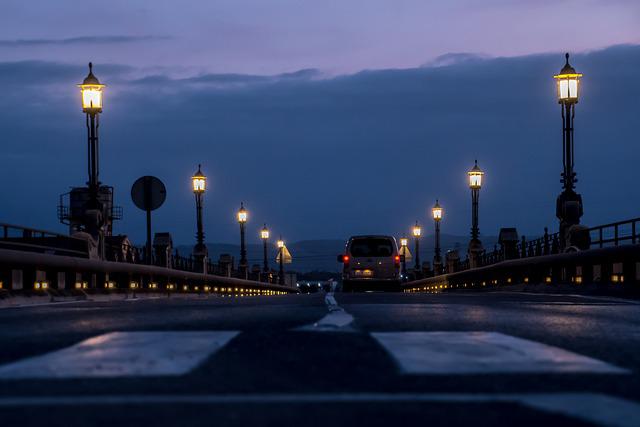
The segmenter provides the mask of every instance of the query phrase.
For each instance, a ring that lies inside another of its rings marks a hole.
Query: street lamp
[[[420,271],[421,267],[420,265],[419,250],[419,240],[421,236],[422,232],[422,230],[417,220],[415,224],[413,227],[412,232],[415,239],[415,268],[416,272]]]
[[[403,275],[407,276],[406,275],[406,262],[407,252],[408,242],[408,238],[404,237],[403,236],[400,240],[401,246],[401,254],[403,255],[402,260],[402,267]]]
[[[443,216],[443,208],[439,205],[439,201],[437,199],[436,202],[432,209],[432,216],[434,220],[435,224],[435,252],[433,261],[434,271],[436,275],[440,274],[442,265],[440,243],[440,222]]]
[[[248,219],[248,214],[244,207],[241,201],[241,206],[237,213],[237,219],[240,226],[240,234],[241,240],[240,257],[239,268],[241,275],[246,276],[248,269],[248,264],[246,256],[245,235],[245,225]]]
[[[479,167],[476,160],[473,168],[468,172],[469,186],[471,190],[472,198],[472,219],[471,240],[469,244],[468,250],[471,267],[476,267],[478,262],[479,255],[483,249],[482,244],[479,239],[478,215],[479,203],[479,192],[482,186],[484,172]]]
[[[280,286],[285,284],[284,279],[284,251],[285,243],[282,239],[282,237],[279,237],[281,238],[277,241],[277,245],[279,256],[279,282]]]
[[[89,73],[82,83],[78,85],[81,93],[82,110],[86,115],[86,123],[88,134],[88,171],[89,179],[88,183],[89,191],[89,198],[87,206],[88,210],[96,210],[101,212],[102,208],[98,198],[99,188],[99,166],[98,139],[99,115],[102,111],[103,105],[103,90],[106,86],[100,83],[96,76],[92,72],[93,63],[89,62]],[[88,231],[95,237],[100,239],[102,230],[103,219],[100,215],[96,215],[94,220],[90,220],[87,224]]]
[[[260,236],[263,242],[264,262],[263,269],[264,273],[268,273],[269,269],[268,258],[268,252],[267,245],[270,235],[269,229],[267,227],[265,223],[262,229],[261,228]]]
[[[561,113],[563,125],[563,159],[562,186],[563,190],[557,199],[556,208],[556,215],[560,222],[560,249],[564,249],[570,240],[569,231],[571,226],[579,224],[583,211],[582,197],[574,191],[577,180],[574,170],[574,126],[575,106],[578,102],[580,81],[582,74],[578,73],[569,63],[569,54],[565,53],[566,63],[558,75],[554,75],[557,85],[557,92],[558,102],[561,106]]]
[[[196,233],[197,242],[193,250],[193,255],[197,262],[202,264],[204,270],[205,260],[208,256],[208,251],[206,246],[204,243],[204,236],[202,220],[202,203],[203,195],[206,190],[206,176],[201,171],[201,166],[199,163],[198,169],[192,177],[192,188],[195,196],[197,219],[197,235]]]

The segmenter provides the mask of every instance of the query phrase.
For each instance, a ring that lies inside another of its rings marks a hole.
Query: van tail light
[[[395,255],[394,260],[396,266],[399,266],[400,265],[401,257],[399,255]]]
[[[350,257],[348,255],[344,255],[343,258],[342,262],[346,265],[350,264],[349,263]]]

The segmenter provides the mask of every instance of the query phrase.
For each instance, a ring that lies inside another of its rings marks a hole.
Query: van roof
[[[355,235],[357,236],[352,236],[348,239],[350,240],[358,238],[358,239],[363,238],[383,238],[394,239],[394,237],[393,236],[385,235]]]

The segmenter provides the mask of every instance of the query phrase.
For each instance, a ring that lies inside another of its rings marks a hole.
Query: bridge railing
[[[161,266],[99,260],[42,253],[36,253],[0,248],[0,298],[4,298],[5,290],[36,292],[42,293],[64,291],[96,291],[115,292],[122,291],[169,292],[190,292],[237,296],[250,295],[273,295],[287,293],[296,293],[297,289],[275,284],[189,271],[185,271]]]
[[[559,233],[549,233],[546,227],[543,236],[528,241],[524,236],[515,246],[511,253],[507,253],[508,248],[496,246],[493,251],[483,252],[478,259],[479,266],[487,266],[511,259],[519,259],[549,255],[560,254]],[[595,226],[588,229],[590,237],[590,249],[610,247],[626,244],[633,244],[640,243],[640,218],[633,219]],[[469,258],[455,263],[454,271],[463,271],[471,268]]]
[[[151,254],[151,260],[147,259],[145,248],[125,243],[108,247],[107,252],[111,254],[126,254],[118,257],[109,256],[108,260],[112,261],[143,265],[151,265],[169,268],[181,271],[201,273],[205,272],[210,275],[217,275],[227,277],[240,277],[239,272],[235,271],[231,267],[226,268],[208,258],[204,264],[192,255],[187,256],[183,256],[176,250],[168,254],[165,259],[161,259],[154,253]],[[267,281],[270,275],[257,275],[250,274],[252,279]]]
[[[601,248],[609,246],[617,246],[621,244],[634,244],[638,243],[640,238],[638,224],[640,222],[640,218],[634,218],[634,219],[596,226],[589,229],[591,240],[591,248],[597,247]]]
[[[449,290],[464,290],[507,289],[566,290],[588,289],[595,292],[603,291],[637,295],[640,291],[640,245],[620,245],[580,251],[505,260],[497,263],[444,274],[404,283],[404,292],[441,292]]]
[[[145,249],[131,244],[126,237],[110,236],[104,242],[104,259],[97,259],[97,247],[87,239],[13,224],[0,223],[0,249],[30,253],[60,256],[64,258],[78,258],[101,262],[155,267],[182,272],[201,274],[231,278],[236,278],[273,283],[275,276],[271,274],[264,274],[260,272],[249,272],[243,275],[233,269],[233,261],[230,257],[226,262],[217,263],[207,258],[206,264],[192,256],[180,256],[177,251],[169,251],[163,256],[159,256],[155,252],[151,254],[151,259],[147,259]],[[0,272],[0,290],[6,282],[11,283],[14,278]]]
[[[73,256],[85,258],[89,258],[89,251],[88,242],[85,240],[49,231],[5,223],[0,223],[0,248],[19,250],[29,252],[49,253],[58,255]]]

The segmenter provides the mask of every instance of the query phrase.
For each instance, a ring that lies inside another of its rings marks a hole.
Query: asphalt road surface
[[[597,297],[488,292],[447,294],[323,294],[233,298],[206,297],[70,303],[31,307],[0,309],[0,424],[4,426],[141,426],[201,426],[294,425],[327,426],[355,425],[362,426],[452,425],[479,426],[640,426],[640,306],[637,301]]]

